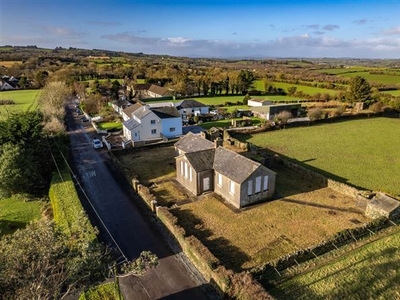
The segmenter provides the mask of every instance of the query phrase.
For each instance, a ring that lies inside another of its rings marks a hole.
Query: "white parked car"
[[[93,144],[93,148],[96,149],[98,149],[103,148],[103,143],[100,139],[96,138],[94,138],[92,144]]]

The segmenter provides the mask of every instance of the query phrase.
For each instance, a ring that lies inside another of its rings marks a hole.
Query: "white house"
[[[191,116],[208,114],[209,112],[209,107],[206,105],[196,100],[192,99],[188,99],[175,103],[175,105],[177,109],[183,117]]]
[[[182,135],[182,120],[178,111],[173,107],[165,107],[151,108],[147,105],[138,108],[132,113],[132,117],[123,123],[123,134],[126,139],[134,142],[145,141],[150,141],[164,138],[171,138]]]

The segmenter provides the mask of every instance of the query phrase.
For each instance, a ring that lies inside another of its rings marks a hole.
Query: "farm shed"
[[[264,106],[256,107],[252,107],[251,110],[254,115],[255,116],[269,120],[273,120],[275,116],[284,111],[287,111],[291,113],[293,117],[297,117],[299,114],[301,110],[301,104],[297,103],[292,103],[290,104],[277,104]]]
[[[400,215],[400,201],[397,200],[385,194],[381,193],[377,193],[369,202],[366,207],[365,215],[374,219],[381,217],[393,218]]]

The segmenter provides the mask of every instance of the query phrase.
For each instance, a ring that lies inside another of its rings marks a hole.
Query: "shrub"
[[[383,104],[380,102],[376,102],[372,104],[369,108],[372,112],[377,113],[384,111],[383,110]]]
[[[307,113],[307,115],[311,121],[319,120],[323,118],[324,116],[324,111],[320,108],[316,108],[318,107],[310,109]]]
[[[284,111],[280,112],[277,116],[277,118],[282,124],[286,124],[289,119],[292,118],[292,114],[288,111]]]

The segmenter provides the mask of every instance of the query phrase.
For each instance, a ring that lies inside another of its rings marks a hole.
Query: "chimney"
[[[217,137],[214,141],[214,147],[217,148],[218,148],[218,147],[223,145],[223,140],[219,137]]]

